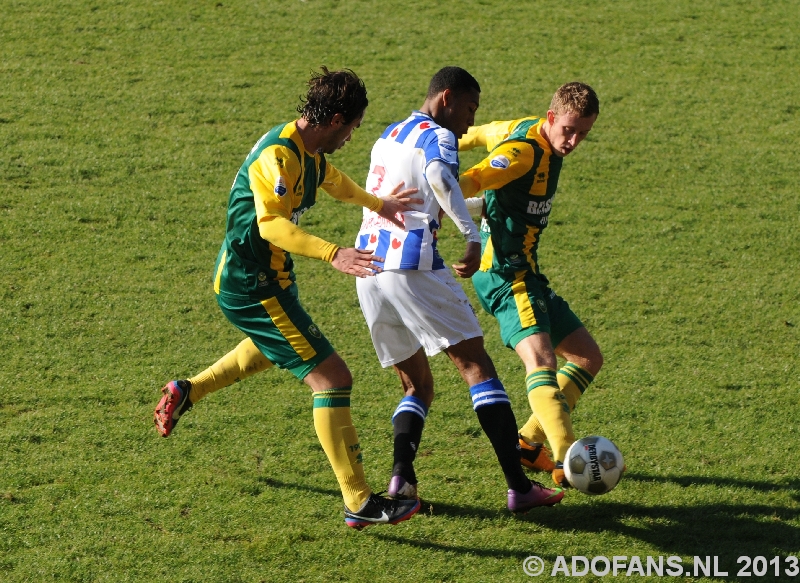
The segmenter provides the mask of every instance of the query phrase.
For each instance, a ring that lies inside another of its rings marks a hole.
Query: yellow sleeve
[[[291,149],[281,146],[271,146],[262,151],[259,157],[248,169],[251,189],[254,195],[258,227],[260,236],[275,246],[288,252],[330,262],[340,247],[306,232],[291,221],[294,198],[294,187],[301,174],[300,164]]]
[[[327,193],[338,200],[365,207],[372,211],[379,212],[383,206],[383,200],[374,196],[363,189],[345,174],[341,172],[328,162],[325,178],[321,186]]]
[[[291,253],[325,261],[330,263],[340,247],[332,243],[308,233],[287,219],[282,217],[272,216],[259,223],[259,231],[262,237],[274,245]]]
[[[473,197],[480,190],[497,189],[514,180],[521,177],[533,167],[534,157],[534,151],[532,146],[526,142],[513,141],[502,144],[492,151],[491,155],[486,158],[462,174],[459,180],[460,185],[465,198]]]
[[[520,123],[522,119],[507,121],[494,121],[488,124],[470,127],[467,133],[459,141],[459,151],[469,150],[479,146],[486,147],[487,151],[490,151],[509,136],[514,127]]]

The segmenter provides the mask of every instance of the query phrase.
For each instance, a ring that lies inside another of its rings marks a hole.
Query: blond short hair
[[[588,117],[599,114],[599,100],[594,90],[587,84],[575,81],[564,84],[557,90],[552,99],[550,108],[556,115],[569,114],[576,114],[580,117]]]

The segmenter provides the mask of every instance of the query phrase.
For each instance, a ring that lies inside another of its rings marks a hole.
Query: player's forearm
[[[321,187],[330,195],[338,200],[365,207],[372,211],[379,212],[383,206],[383,201],[365,191],[346,175],[338,171],[334,180],[324,182]]]
[[[276,216],[269,216],[259,219],[259,232],[261,237],[277,247],[291,253],[330,262],[338,250],[339,246],[308,233],[287,219]]]
[[[453,221],[468,242],[480,242],[480,237],[478,229],[472,219],[466,204],[458,182],[453,175],[450,169],[442,162],[434,161],[426,169],[426,176],[437,200],[442,209]]]

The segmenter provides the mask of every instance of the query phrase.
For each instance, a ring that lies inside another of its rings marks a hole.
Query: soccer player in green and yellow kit
[[[588,134],[599,114],[599,100],[590,86],[574,81],[557,89],[545,118],[531,117],[509,121],[498,121],[472,128],[459,142],[460,151],[484,145],[490,155],[461,176],[460,183],[465,198],[484,190],[484,219],[482,223],[482,257],[480,269],[472,278],[477,295],[484,309],[498,320],[503,341],[519,355],[525,365],[528,400],[533,412],[527,423],[519,430],[522,461],[525,466],[551,472],[556,485],[567,486],[563,464],[568,448],[575,441],[570,414],[579,398],[600,370],[603,360],[599,347],[565,300],[550,289],[548,280],[539,270],[537,250],[542,233],[547,226],[564,157],[570,154]],[[553,458],[551,462],[543,443],[549,441]],[[557,355],[566,360],[565,365],[558,369]]]
[[[378,522],[395,524],[412,516],[421,507],[418,500],[396,501],[373,494],[365,480],[360,443],[350,415],[351,372],[300,304],[291,253],[324,260],[341,272],[364,278],[376,274],[383,259],[361,249],[343,248],[305,232],[298,226],[301,216],[315,204],[319,187],[336,199],[367,207],[395,223],[395,213],[410,209],[406,204],[418,200],[406,198],[417,189],[401,190],[402,183],[387,196],[374,198],[324,158],[344,146],[361,122],[368,102],[364,83],[350,70],[330,72],[323,66],[322,73],[313,75],[303,104],[297,108],[302,118],[274,127],[255,144],[237,174],[229,196],[226,234],[216,263],[213,287],[219,305],[226,317],[248,337],[232,351],[192,379],[171,381],[162,390],[164,394],[153,415],[159,434],[167,438],[183,413],[207,394],[275,365],[289,370],[313,390],[313,426],[339,482],[344,499],[346,525],[359,529]]]

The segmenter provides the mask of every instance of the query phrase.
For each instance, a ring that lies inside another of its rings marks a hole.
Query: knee
[[[349,387],[353,385],[353,378],[351,373],[348,367],[343,365],[335,374],[335,384],[339,387]]]
[[[558,355],[566,360],[579,366],[594,376],[598,374],[604,363],[604,357],[597,343],[586,333],[586,337],[577,342],[573,342],[565,347],[559,346]]]
[[[600,347],[595,346],[595,350],[593,350],[591,354],[587,355],[586,364],[585,362],[584,368],[594,376],[597,376],[601,369],[604,363],[604,358],[602,353],[599,348]]]
[[[353,378],[351,372],[346,364],[336,352],[324,363],[329,365],[324,372],[327,376],[335,388],[346,387],[352,386],[353,382]]]
[[[304,378],[304,382],[310,386],[315,391],[319,391],[337,388],[351,387],[353,383],[353,378],[349,369],[342,359],[335,353],[318,365]]]

